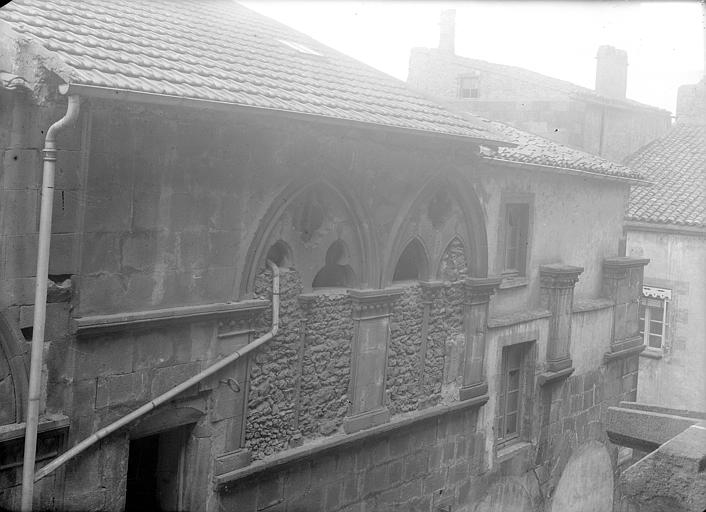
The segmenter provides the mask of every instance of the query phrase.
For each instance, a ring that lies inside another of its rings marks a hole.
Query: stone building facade
[[[279,316],[279,331],[272,340],[148,414],[97,443],[37,483],[36,508],[51,510],[130,510],[146,506],[171,510],[296,511],[412,510],[499,511],[620,510],[620,460],[602,425],[609,406],[635,398],[641,338],[637,334],[637,304],[645,259],[617,257],[628,188],[642,179],[629,169],[497,125],[482,130],[312,40],[230,2],[113,4],[108,2],[51,4],[22,0],[3,11],[0,28],[5,55],[0,135],[3,151],[0,214],[2,225],[0,506],[18,508],[27,372],[27,340],[32,334],[40,159],[45,129],[68,108],[58,86],[81,99],[79,122],[59,133],[42,408],[37,460],[40,468],[86,437],[259,338]],[[195,64],[191,54],[160,55],[160,44],[192,49],[199,63],[224,60],[242,66],[223,76],[225,66]],[[126,25],[146,36],[130,55],[110,43],[131,38]],[[224,24],[227,30],[210,33],[217,43],[200,40],[197,30]],[[150,39],[155,24],[168,24],[170,39]],[[48,34],[77,30],[74,38],[50,39]],[[100,24],[101,16],[131,23]],[[149,74],[139,66],[153,58]],[[74,45],[83,36],[94,45]],[[211,72],[209,86],[198,80]]]
[[[632,192],[626,222],[627,254],[648,256],[653,261],[646,272],[642,297],[641,326],[647,348],[640,359],[642,376],[638,397],[641,402],[687,410],[706,411],[706,379],[701,370],[706,364],[706,273],[703,262],[706,251],[706,145],[706,87],[703,79],[700,83],[679,87],[677,121],[668,133],[628,157],[628,163],[643,172],[655,185],[648,190],[637,189]]]
[[[601,46],[597,53],[595,89],[591,89],[525,69],[456,55],[453,41],[454,11],[442,14],[440,48],[415,48],[411,51],[408,79],[409,85],[442,101],[455,111],[470,113],[510,124],[515,127],[569,146],[619,162],[649,142],[666,133],[671,124],[670,112],[626,98],[628,57],[625,51],[608,46]]]

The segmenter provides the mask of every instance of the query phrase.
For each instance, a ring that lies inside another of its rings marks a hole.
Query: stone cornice
[[[265,300],[248,300],[230,303],[220,303],[141,311],[124,313],[80,317],[73,320],[73,327],[76,334],[80,336],[130,329],[143,329],[171,323],[195,321],[199,321],[210,318],[251,316],[264,310],[270,306],[270,302]]]
[[[639,267],[643,267],[650,263],[650,259],[646,258],[635,258],[622,256],[624,257],[615,257],[605,258],[603,261],[603,269],[605,277],[616,278],[621,278],[625,276],[628,270]]]
[[[404,293],[404,289],[396,288],[389,288],[385,289],[351,290],[346,291],[352,300],[353,319],[371,318],[383,316],[388,316],[391,312],[392,304]]]
[[[475,278],[466,278],[464,281],[465,299],[466,303],[472,305],[477,304],[481,304],[489,302],[491,296],[498,288],[502,280],[502,277],[496,276],[497,277]]]
[[[560,264],[550,264],[540,266],[540,284],[542,288],[573,288],[575,284],[579,279],[579,275],[584,271],[583,267]]]

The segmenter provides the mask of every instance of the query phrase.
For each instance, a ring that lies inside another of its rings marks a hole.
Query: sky
[[[594,87],[597,47],[607,44],[627,50],[629,63],[627,94],[629,98],[674,112],[678,86],[697,82],[704,76],[704,22],[702,5],[696,0],[680,2],[596,1],[588,2],[566,1],[478,1],[428,2],[352,0],[340,1],[253,0],[241,2],[248,7],[309,35],[323,43],[402,80],[406,80],[410,49],[414,47],[438,47],[439,14],[444,9],[456,9],[456,55],[522,67],[590,88]]]

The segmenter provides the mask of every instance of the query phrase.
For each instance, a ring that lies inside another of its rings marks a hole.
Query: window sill
[[[508,276],[509,277],[503,277],[498,289],[509,289],[521,287],[529,285],[529,279],[524,276]]]
[[[662,359],[664,355],[663,349],[659,348],[649,347],[645,347],[644,351],[640,353],[640,357],[645,357],[653,359]]]
[[[508,445],[507,445],[502,448],[497,450],[496,456],[496,460],[498,463],[503,462],[512,458],[532,448],[532,444],[525,441],[517,440]]]

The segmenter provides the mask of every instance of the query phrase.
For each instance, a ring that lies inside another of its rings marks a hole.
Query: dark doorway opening
[[[185,463],[185,453],[189,432],[194,425],[190,425],[135,439],[130,440],[127,477],[127,486],[125,510],[129,512],[146,511],[183,511],[183,494]]]

